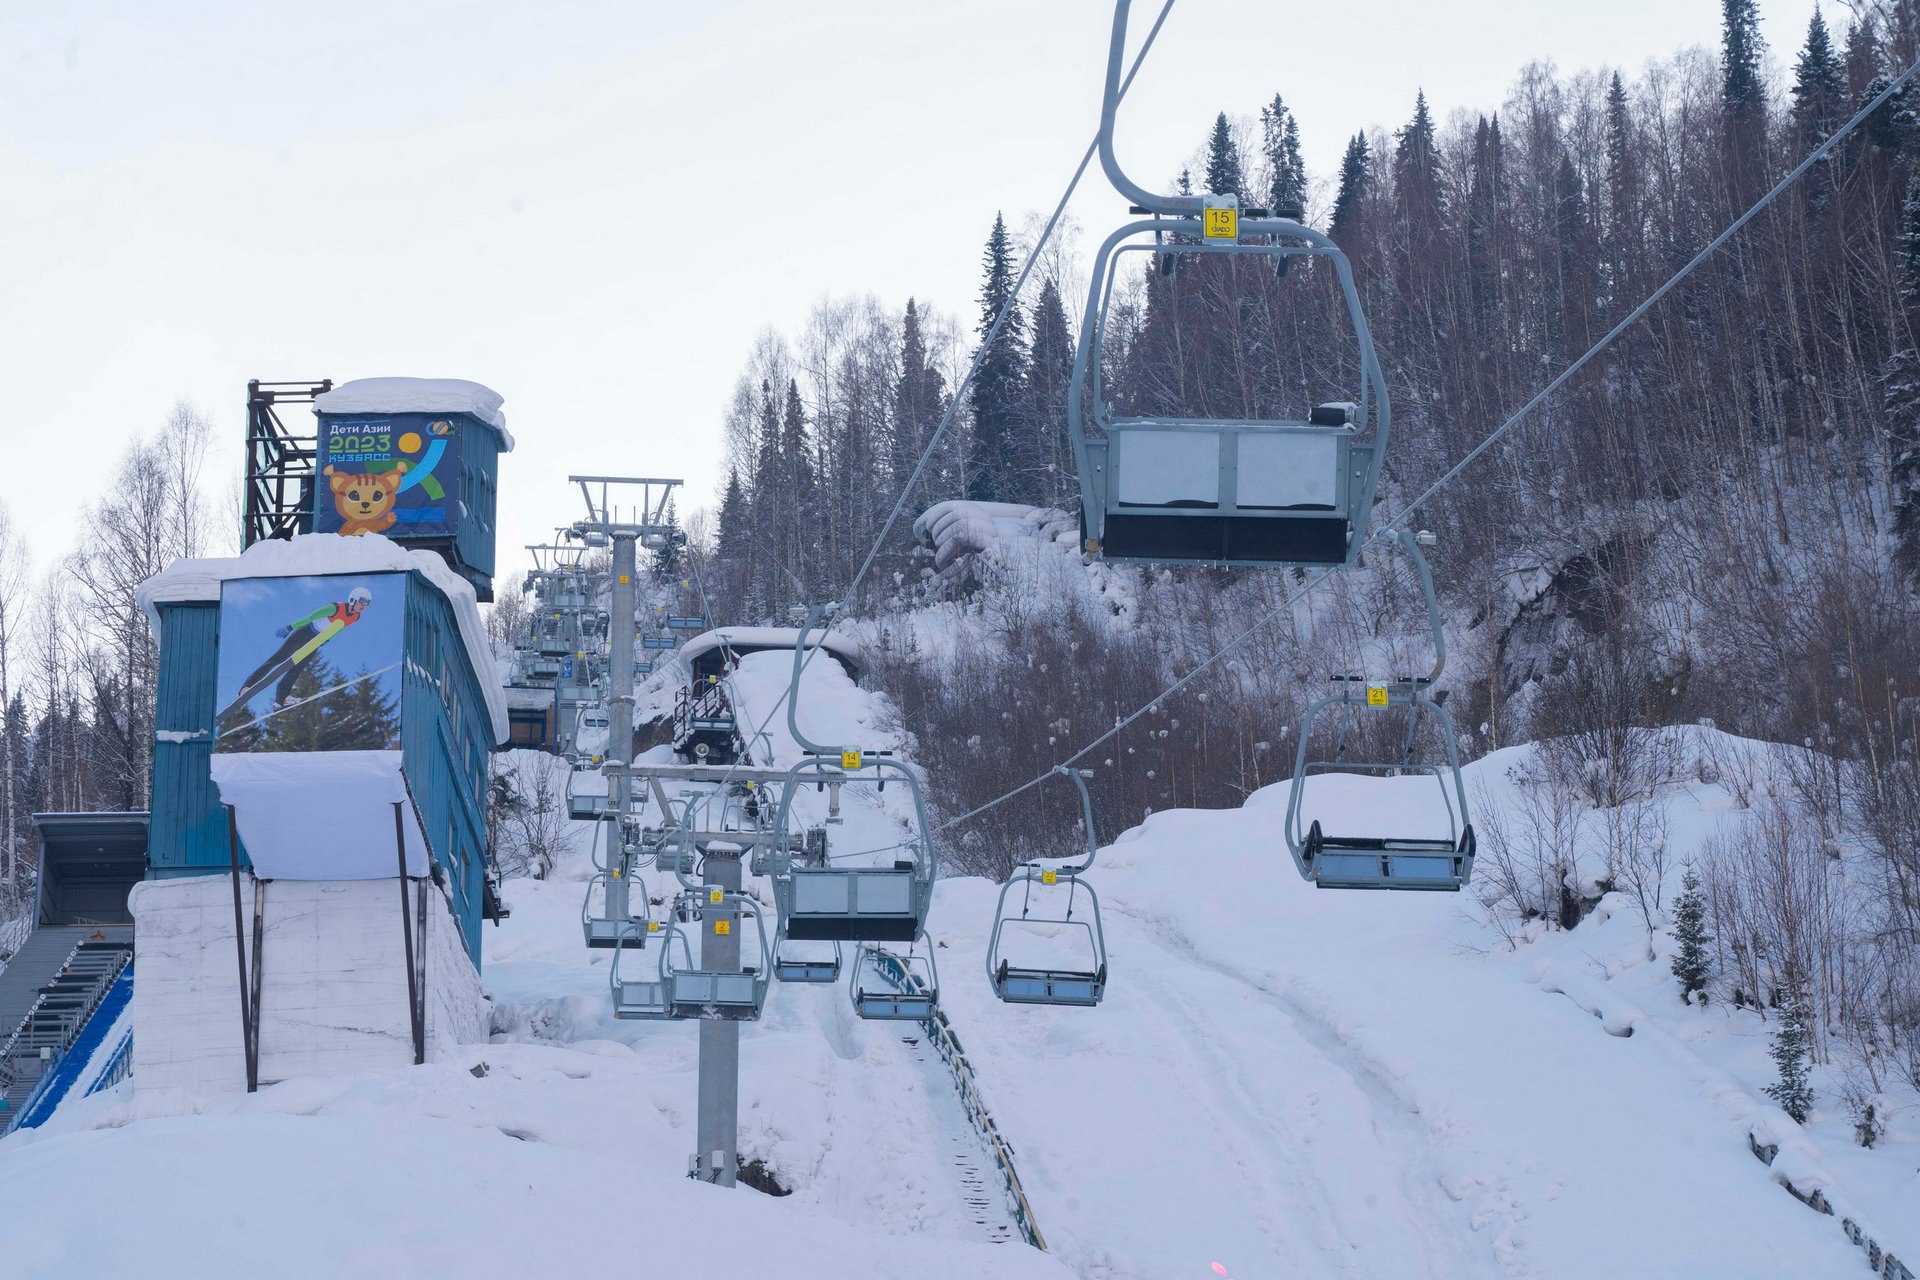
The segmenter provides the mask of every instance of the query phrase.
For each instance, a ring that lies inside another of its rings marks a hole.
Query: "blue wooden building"
[[[227,872],[230,863],[227,814],[212,769],[218,711],[216,685],[221,635],[220,582],[229,579],[304,575],[320,568],[363,578],[404,580],[403,661],[399,678],[399,765],[407,797],[476,968],[480,962],[480,930],[486,878],[485,808],[489,753],[506,735],[505,703],[492,681],[491,658],[478,665],[478,612],[456,583],[454,596],[430,579],[413,556],[379,539],[339,538],[321,533],[288,542],[264,541],[236,560],[185,562],[150,582],[145,597],[156,622],[160,657],[149,845],[149,877],[158,879]],[[357,823],[342,838],[368,841],[392,854],[395,839],[390,818],[386,825]]]

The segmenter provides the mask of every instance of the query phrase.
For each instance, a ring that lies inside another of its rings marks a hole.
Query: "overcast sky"
[[[0,376],[6,400],[0,495],[45,562],[64,552],[127,439],[158,427],[182,398],[213,419],[215,484],[238,483],[246,380],[398,375],[470,377],[500,390],[521,448],[502,468],[502,573],[521,567],[520,546],[577,514],[569,471],[683,476],[703,504],[719,479],[721,413],[751,341],[762,327],[794,328],[822,295],[871,292],[893,306],[912,294],[949,312],[973,309],[980,247],[997,209],[1013,221],[1051,207],[1095,128],[1111,0],[642,0],[515,3],[15,0],[0,6]],[[1627,68],[1718,37],[1720,0],[1355,0],[1333,5],[1260,0],[1180,0],[1122,115],[1122,157],[1150,185],[1175,172],[1220,110],[1247,114],[1281,91],[1300,119],[1310,168],[1325,177],[1351,132],[1403,123],[1421,86],[1443,120],[1455,108],[1495,109],[1527,61]],[[1790,63],[1814,0],[1760,0],[1773,58]],[[1102,234],[1126,209],[1094,170],[1074,208],[1082,228]],[[1136,27],[1144,31],[1159,0],[1135,0]]]

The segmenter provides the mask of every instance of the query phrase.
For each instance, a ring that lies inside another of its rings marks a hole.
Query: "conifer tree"
[[[1394,160],[1394,194],[1403,218],[1413,224],[1428,223],[1437,234],[1443,213],[1439,179],[1440,161],[1433,119],[1423,91],[1417,91],[1415,114],[1410,122],[1397,133]]]
[[[1477,125],[1469,179],[1466,229],[1469,293],[1476,322],[1485,329],[1492,329],[1494,314],[1499,308],[1506,204],[1503,143],[1497,115],[1490,120],[1482,116]]]
[[[1706,984],[1711,972],[1711,959],[1706,948],[1712,940],[1705,927],[1706,906],[1697,875],[1690,867],[1683,878],[1681,893],[1675,901],[1673,935],[1679,947],[1672,961],[1672,971],[1680,984],[1682,1002],[1690,1004],[1694,993],[1701,994],[1703,1006],[1706,1002]]]
[[[1342,160],[1338,187],[1328,233],[1337,240],[1358,230],[1371,184],[1369,147],[1364,133],[1356,133],[1349,142]]]
[[[743,561],[747,532],[746,496],[740,480],[737,467],[730,467],[718,516],[718,556],[729,564]]]
[[[1617,297],[1627,286],[1626,278],[1633,266],[1643,255],[1643,194],[1629,96],[1621,75],[1616,71],[1611,78],[1606,99],[1606,189],[1605,236],[1609,297]]]
[[[1792,91],[1794,119],[1802,146],[1809,149],[1827,138],[1844,118],[1847,92],[1844,70],[1832,45],[1829,32],[1820,11],[1816,8],[1811,19],[1807,39],[1796,65],[1794,86]]]
[[[1920,172],[1909,181],[1902,214],[1901,235],[1900,302],[1904,320],[1903,345],[1888,359],[1883,376],[1884,413],[1891,457],[1889,480],[1893,494],[1895,533],[1895,561],[1913,582],[1920,583],[1920,349],[1916,349],[1914,335],[1920,331]]]
[[[780,427],[776,401],[770,381],[762,379],[755,456],[748,501],[751,557],[746,578],[745,608],[748,616],[757,620],[771,615],[776,601],[788,596],[790,589],[779,589],[768,579],[779,574],[777,566],[782,562],[779,539],[781,535],[783,479],[779,446]]]
[[[1404,237],[1396,253],[1395,276],[1400,298],[1409,309],[1420,309],[1438,288],[1446,264],[1443,242],[1446,227],[1440,180],[1440,160],[1432,117],[1423,91],[1419,91],[1413,119],[1397,133],[1392,163],[1394,178],[1392,193],[1395,223]]]
[[[750,517],[747,495],[736,468],[730,467],[717,519],[717,535],[715,553],[718,580],[713,599],[716,610],[727,615],[709,620],[709,625],[716,626],[736,620],[732,612],[738,607],[753,569]]]
[[[678,536],[670,536],[665,544],[652,552],[651,573],[657,581],[670,582],[677,579],[683,566],[684,548]],[[677,503],[674,497],[669,495],[664,513],[664,523],[678,535]]]
[[[1012,501],[1018,450],[1016,439],[1023,416],[1025,324],[1018,302],[1012,298],[1015,272],[1012,247],[1003,219],[998,213],[983,256],[983,280],[978,334],[984,342],[1003,306],[1011,309],[975,378],[971,393],[973,416],[973,446],[968,468],[967,495],[972,500]]]
[[[897,487],[907,484],[947,404],[943,376],[931,361],[915,300],[909,298],[903,320],[898,376],[893,389],[890,464],[892,484]],[[931,461],[923,483],[941,492],[951,492],[953,477],[942,476]]]
[[[1222,111],[1217,117],[1208,142],[1208,156],[1205,178],[1208,192],[1214,194],[1243,194],[1245,189],[1244,166],[1226,114]]]
[[[785,587],[775,583],[775,594],[797,590],[810,594],[819,579],[819,532],[822,520],[810,441],[797,382],[790,379],[781,425],[779,451],[784,493],[784,511],[778,522],[781,526]]]
[[[1804,1124],[1809,1117],[1815,1097],[1810,1080],[1812,1046],[1808,1007],[1796,985],[1787,992],[1773,1036],[1770,1050],[1778,1075],[1777,1081],[1764,1090],[1796,1123]]]
[[[1283,210],[1304,211],[1307,187],[1305,167],[1301,156],[1299,130],[1296,119],[1279,94],[1275,94],[1271,103],[1261,109],[1262,147],[1268,171],[1267,199],[1269,206],[1277,215]]]
[[[1067,426],[1067,396],[1073,372],[1074,347],[1061,294],[1054,278],[1044,280],[1035,309],[1032,343],[1027,365],[1027,396],[1029,420],[1025,434],[1032,458],[1023,478],[1023,500],[1040,505],[1063,506],[1070,504],[1076,490],[1070,438]]]
[[[1756,187],[1762,176],[1766,142],[1766,93],[1761,62],[1764,44],[1760,34],[1756,0],[1722,0],[1723,16],[1722,73],[1722,142],[1733,206],[1744,209],[1758,193]]]

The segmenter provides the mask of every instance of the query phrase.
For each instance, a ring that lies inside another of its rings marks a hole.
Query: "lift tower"
[[[633,736],[634,628],[638,545],[656,551],[685,536],[669,520],[671,493],[682,481],[674,479],[571,475],[570,482],[579,484],[589,515],[569,526],[568,536],[593,547],[611,547],[610,665],[608,694],[609,724],[605,771],[608,777],[609,851],[618,846],[621,858],[607,886],[608,915],[617,920],[628,919],[633,855],[620,835],[631,809],[631,745]]]

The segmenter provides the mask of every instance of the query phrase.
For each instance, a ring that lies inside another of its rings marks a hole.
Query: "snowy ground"
[[[1683,1007],[1636,911],[1615,894],[1581,928],[1504,947],[1465,896],[1318,892],[1298,880],[1279,835],[1286,792],[1274,787],[1234,811],[1160,813],[1105,848],[1091,877],[1104,897],[1112,976],[1107,1001],[1095,1011],[1002,1007],[982,972],[996,887],[974,879],[941,882],[933,916],[945,1005],[1019,1165],[1050,1255],[1020,1245],[945,1073],[911,1024],[865,1024],[853,1016],[843,987],[776,986],[765,1019],[743,1033],[742,1148],[794,1191],[783,1200],[690,1185],[696,1031],[683,1025],[615,1022],[608,1013],[607,954],[582,948],[578,922],[587,858],[568,857],[551,880],[506,885],[512,918],[485,934],[495,1040],[421,1069],[289,1082],[185,1116],[141,1115],[123,1088],[67,1107],[44,1129],[0,1144],[0,1202],[9,1221],[38,1223],[0,1273],[51,1275],[576,1275],[594,1265],[814,1276],[1208,1278],[1383,1277],[1866,1276],[1864,1254],[1772,1180],[1777,1170],[1826,1196],[1902,1257],[1920,1257],[1920,1180],[1911,1107],[1878,1151],[1853,1148],[1834,1106],[1802,1131],[1765,1103],[1765,1029],[1750,1012]],[[1431,793],[1336,777],[1315,802],[1348,830],[1405,829]],[[811,668],[802,724],[828,742],[870,734],[873,704],[826,662]],[[1734,807],[1720,787],[1693,784],[1667,796],[1675,850],[1689,849]],[[901,795],[895,787],[836,829],[846,848],[898,831]],[[739,687],[757,723],[785,681],[771,654],[744,664]],[[1472,768],[1497,804],[1511,799],[1509,751]],[[1748,1151],[1750,1131],[1783,1144],[1772,1170]],[[120,1195],[126,1215],[97,1212],[95,1190]]]

